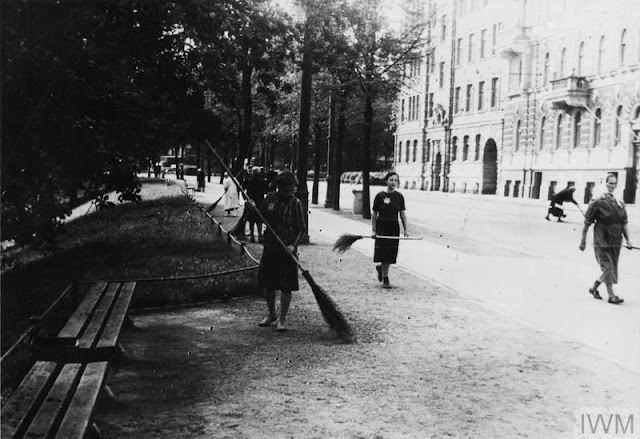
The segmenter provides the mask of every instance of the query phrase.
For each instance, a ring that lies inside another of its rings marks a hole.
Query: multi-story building
[[[399,114],[396,135],[395,166],[408,188],[439,191],[496,194],[515,197],[546,198],[569,183],[575,184],[581,199],[587,202],[608,172],[617,173],[624,200],[633,204],[638,197],[638,164],[640,153],[640,1],[622,0],[608,4],[592,0],[537,1],[517,0],[430,0],[428,8],[428,46],[420,63],[409,71],[409,76],[399,98]]]

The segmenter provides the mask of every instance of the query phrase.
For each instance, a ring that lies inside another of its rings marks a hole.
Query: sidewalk
[[[125,332],[121,341],[131,356],[108,381],[118,401],[102,406],[96,417],[105,437],[204,438],[411,438],[510,439],[515,437],[557,439],[573,437],[580,414],[590,407],[640,407],[640,387],[636,376],[579,344],[554,338],[431,280],[394,268],[394,290],[384,290],[376,280],[371,259],[354,250],[339,256],[331,251],[333,237],[313,230],[313,244],[301,248],[301,260],[318,284],[334,299],[356,332],[357,343],[340,344],[326,327],[309,286],[301,279],[299,292],[294,293],[287,334],[256,326],[266,311],[262,300],[253,298],[133,316],[137,330]],[[325,212],[331,222],[340,220],[342,234],[356,229],[360,223]],[[195,196],[204,205],[221,194],[213,187]],[[311,218],[321,215],[321,208],[312,208]],[[213,214],[227,220],[219,206]],[[212,240],[211,245],[226,245],[225,240]],[[258,244],[246,243],[250,248],[260,249]]]

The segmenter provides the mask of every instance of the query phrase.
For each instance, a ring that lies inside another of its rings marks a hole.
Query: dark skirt
[[[298,275],[298,267],[294,260],[278,245],[276,246],[265,246],[261,260],[258,275],[258,283],[261,288],[271,289],[275,289],[283,291],[295,291],[299,290]]]
[[[262,220],[259,214],[258,213],[257,208],[253,208],[250,204],[246,204],[247,212],[246,218],[249,222],[262,224]]]
[[[374,262],[387,263],[396,263],[397,254],[398,252],[399,240],[383,239],[375,239],[374,256]],[[400,236],[400,229],[398,221],[382,221],[378,220],[376,224],[376,234],[386,236]]]

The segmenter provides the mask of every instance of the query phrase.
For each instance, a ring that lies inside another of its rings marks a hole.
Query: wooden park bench
[[[135,282],[97,282],[91,286],[89,290],[65,325],[54,338],[40,339],[37,344],[36,359],[63,362],[82,362],[105,361],[112,359],[115,354],[125,352],[119,343],[120,333],[125,322],[131,322],[127,314],[136,284]]]
[[[16,390],[2,408],[1,419],[1,438],[57,438],[64,439],[83,438],[89,430],[98,436],[101,432],[92,421],[92,417],[99,393],[103,390],[111,394],[105,384],[108,362],[76,363],[60,363],[44,361],[37,361]]]

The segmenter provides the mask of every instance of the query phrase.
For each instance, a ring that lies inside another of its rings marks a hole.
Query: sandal
[[[590,287],[589,292],[593,297],[595,299],[602,300],[602,298],[598,291],[595,289],[591,288]]]
[[[620,304],[625,301],[624,300],[624,299],[617,297],[619,296],[612,295],[614,296],[610,296],[608,300],[608,303],[615,304]]]

